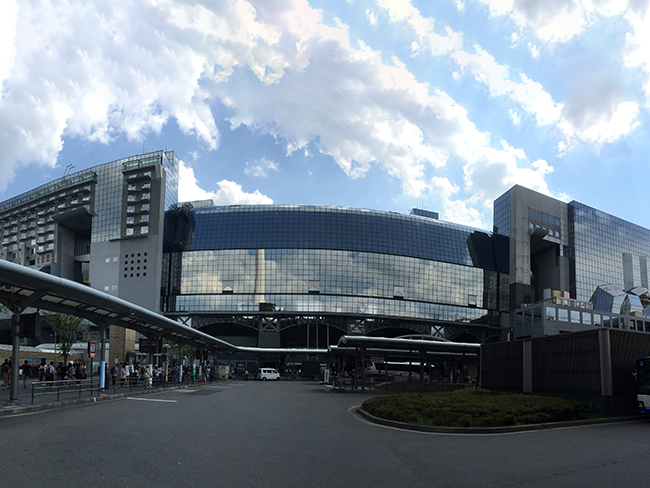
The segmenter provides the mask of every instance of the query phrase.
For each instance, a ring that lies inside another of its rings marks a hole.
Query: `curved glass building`
[[[506,310],[507,298],[499,295],[499,282],[508,272],[508,238],[437,220],[437,215],[417,210],[410,215],[354,208],[302,205],[279,205],[199,207],[186,204],[167,211],[164,244],[162,303],[165,314],[191,318],[193,327],[209,327],[209,333],[237,342],[251,344],[257,335],[257,346],[325,346],[326,342],[332,343],[343,333],[394,335],[413,332],[448,336],[465,334],[465,340],[482,341],[499,334],[499,313]]]

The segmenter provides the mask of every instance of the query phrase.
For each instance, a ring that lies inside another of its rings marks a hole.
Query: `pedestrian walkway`
[[[127,386],[110,386],[104,390],[98,390],[96,377],[93,384],[91,380],[83,380],[78,389],[62,388],[58,389],[54,386],[50,389],[43,387],[33,390],[31,381],[25,389],[21,382],[19,388],[17,401],[13,402],[9,400],[9,390],[0,391],[0,415],[12,415],[65,407],[66,406],[134,396],[197,385],[186,382],[165,383],[152,388],[147,386],[145,382],[140,382]],[[40,386],[39,381],[34,384]]]

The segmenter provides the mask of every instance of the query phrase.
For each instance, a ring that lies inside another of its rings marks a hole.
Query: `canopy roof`
[[[237,352],[243,349],[170,319],[160,314],[82,284],[54,276],[0,259],[0,301],[14,311],[18,306],[21,312],[26,308],[30,307],[82,317],[100,327],[114,325],[135,330],[149,338],[164,337],[178,343],[188,344],[200,349],[217,349],[224,352]]]

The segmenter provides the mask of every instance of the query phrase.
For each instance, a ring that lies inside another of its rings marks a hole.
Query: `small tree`
[[[60,313],[43,312],[47,321],[53,328],[56,332],[58,341],[57,342],[60,346],[60,353],[63,357],[64,364],[67,364],[71,349],[77,339],[77,333],[85,329],[85,323],[83,318]]]
[[[197,349],[194,347],[189,345],[185,345],[182,350],[182,355],[187,356],[190,361],[191,361],[197,358]]]
[[[181,357],[187,356],[190,361],[198,357],[196,348],[190,345],[185,345],[180,352]],[[163,341],[163,346],[166,348],[176,348],[180,345],[171,340],[164,338]],[[176,365],[176,360],[172,357],[171,363]]]

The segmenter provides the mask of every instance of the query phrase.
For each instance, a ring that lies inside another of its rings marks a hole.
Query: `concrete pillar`
[[[111,366],[118,363],[126,360],[126,355],[128,352],[135,353],[135,331],[116,326],[111,326],[109,329],[110,355],[110,359],[109,361]]]
[[[532,378],[532,341],[528,340],[524,340],[522,345],[523,349],[523,391],[526,393],[532,393],[533,389]]]
[[[613,376],[612,371],[611,348],[610,335],[608,329],[599,329],[598,332],[599,345],[600,365],[601,389],[601,395],[605,397],[609,397],[613,396]]]

